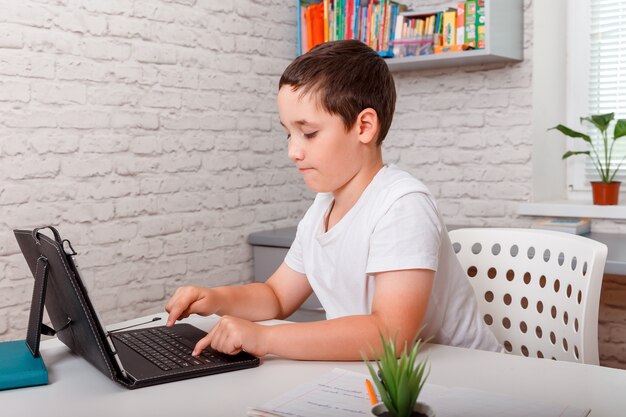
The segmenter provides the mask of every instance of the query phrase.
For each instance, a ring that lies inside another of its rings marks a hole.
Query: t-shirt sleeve
[[[302,220],[297,228],[296,235],[292,244],[284,260],[285,264],[294,271],[305,274],[303,258],[302,247],[302,241],[301,243],[302,235],[301,229],[302,225]]]
[[[437,270],[442,226],[435,204],[428,194],[415,192],[405,195],[396,200],[382,218],[377,223],[370,240],[370,248],[366,270],[367,273],[372,273],[395,270],[422,269]]]

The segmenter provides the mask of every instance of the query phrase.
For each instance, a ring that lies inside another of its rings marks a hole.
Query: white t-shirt
[[[437,271],[424,322],[423,338],[433,336],[436,343],[488,350],[500,350],[498,342],[480,318],[474,293],[455,254],[433,198],[425,186],[409,174],[393,166],[385,166],[377,174],[348,213],[326,233],[324,229],[324,219],[333,201],[332,193],[319,193],[298,226],[295,239],[284,261],[292,269],[305,275],[325,310],[328,319],[352,315],[370,314],[375,287],[373,274],[389,270],[426,269]]]

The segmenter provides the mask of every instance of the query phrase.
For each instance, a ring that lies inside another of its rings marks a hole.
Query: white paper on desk
[[[451,388],[426,383],[420,395],[420,401],[426,402],[435,410],[437,417],[482,417],[487,416],[510,417],[585,417],[589,415],[590,409],[584,410],[565,405],[543,402],[530,399],[526,400],[502,394],[459,387]]]
[[[365,386],[367,375],[336,368],[331,372],[310,383],[304,384],[258,407],[249,410],[247,415],[254,417],[273,417],[278,416],[301,417],[369,416],[371,408]],[[483,417],[487,416],[510,417],[586,417],[590,411],[562,405],[519,399],[511,396],[464,388],[450,388],[426,383],[420,395],[420,401],[424,401],[433,407],[437,417]]]
[[[315,381],[301,385],[290,391],[264,404],[260,407],[256,407],[248,411],[247,416],[265,417],[274,416],[307,417],[359,416],[369,416],[371,407],[365,385],[366,375],[336,368],[331,372],[324,375]]]

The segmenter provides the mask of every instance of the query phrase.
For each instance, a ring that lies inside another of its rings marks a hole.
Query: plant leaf
[[[615,140],[621,137],[626,136],[626,119],[619,119],[616,124],[614,128],[614,135],[613,140]]]
[[[580,138],[589,143],[591,143],[591,138],[587,135],[583,133],[576,131],[573,130],[563,125],[560,124],[548,130],[556,129],[567,136],[574,138]]]
[[[614,118],[614,113],[607,113],[609,114],[596,115],[592,115],[591,118],[593,124],[597,127],[603,132],[607,130],[609,126],[609,125]]]
[[[363,359],[385,405],[390,413],[395,416],[404,417],[410,416],[416,401],[430,372],[430,368],[426,371],[426,358],[416,363],[418,354],[423,346],[429,339],[424,341],[416,336],[411,343],[405,342],[399,356],[396,342],[397,334],[393,337],[384,335],[379,331],[381,342],[381,352],[377,353],[370,345],[371,354],[378,368],[377,373],[373,361],[368,360],[367,356],[362,353]]]
[[[587,151],[567,151],[562,157],[562,159],[566,159],[572,156],[577,155],[584,154],[589,156],[591,152]]]
[[[581,123],[583,120],[589,122],[598,128],[601,132],[605,132],[608,129],[609,125],[614,118],[614,113],[608,113],[606,114],[596,115],[592,115],[588,117],[581,118]]]
[[[412,404],[410,404],[410,398],[409,391],[410,387],[406,372],[400,372],[399,376],[398,385],[398,390],[396,404],[397,402],[397,410],[398,412],[397,417],[409,417],[411,413],[412,408]]]

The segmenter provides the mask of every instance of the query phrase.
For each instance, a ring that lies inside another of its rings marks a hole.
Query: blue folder
[[[0,390],[30,386],[43,385],[48,383],[48,373],[41,356],[34,357],[24,340],[19,340],[15,341],[0,342]]]

